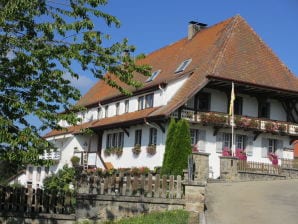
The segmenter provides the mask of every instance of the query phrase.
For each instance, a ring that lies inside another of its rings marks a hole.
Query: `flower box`
[[[227,119],[226,117],[222,115],[219,115],[211,113],[209,114],[201,114],[200,119],[201,121],[204,125],[209,124],[219,125],[223,125],[227,124]]]
[[[147,153],[150,155],[155,155],[156,153],[156,145],[150,144],[152,145],[148,145],[147,148]]]
[[[133,155],[138,156],[139,155],[141,151],[141,147],[140,144],[136,144],[132,149]]]

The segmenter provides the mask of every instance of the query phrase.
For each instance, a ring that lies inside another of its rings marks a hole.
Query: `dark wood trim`
[[[230,83],[231,82],[238,83],[238,84],[251,86],[251,88],[257,87],[257,89],[270,90],[276,92],[276,91],[280,93],[278,94],[284,94],[282,93],[288,94],[292,94],[298,96],[298,91],[292,90],[288,90],[280,88],[274,87],[258,84],[248,82],[244,81],[237,80],[223,77],[221,77],[210,74],[206,76],[210,81],[217,80],[225,81]]]
[[[253,131],[254,136],[253,140],[255,141],[262,132],[260,131]]]
[[[165,132],[165,127],[163,122],[159,121],[155,122],[153,122],[157,124],[164,134]]]
[[[127,128],[123,127],[120,127],[126,134],[129,138],[129,130],[128,132]]]

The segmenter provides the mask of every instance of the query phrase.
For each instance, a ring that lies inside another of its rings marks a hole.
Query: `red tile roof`
[[[270,88],[282,90],[290,90],[298,94],[298,79],[277,57],[267,45],[263,42],[242,17],[238,15],[208,28],[202,29],[190,40],[186,38],[153,52],[138,62],[151,65],[154,71],[161,69],[160,74],[151,82],[145,83],[146,77],[136,74],[136,79],[144,82],[144,88],[162,83],[167,83],[182,76],[174,73],[178,66],[185,60],[190,58],[193,60],[182,74],[191,74],[183,85],[167,104],[145,115],[149,117],[156,116],[167,116],[173,111],[185,103],[191,97],[208,83],[208,79],[209,75],[233,80],[237,80],[252,84],[258,84]],[[99,81],[78,101],[78,105],[88,106],[121,95],[118,90],[109,86],[103,81]],[[121,118],[121,116],[117,116],[113,118],[98,120],[97,125],[105,125],[119,123],[127,120]],[[128,120],[138,119],[137,112],[124,115],[129,116]],[[131,91],[135,90],[129,87]]]
[[[109,127],[114,126],[115,128],[120,126],[118,124],[124,125],[127,123],[140,121],[138,122],[143,123],[145,118],[147,118],[150,114],[156,110],[157,110],[161,107],[152,107],[154,108],[149,108],[129,113],[127,113],[116,116],[105,118],[103,118],[99,120],[88,122],[80,125],[67,127],[66,130],[53,130],[48,133],[43,138],[47,138],[64,134],[76,134],[81,133],[84,129],[89,128],[94,128],[92,129],[101,128],[105,128]]]

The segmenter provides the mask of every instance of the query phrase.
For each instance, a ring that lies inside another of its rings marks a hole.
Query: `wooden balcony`
[[[250,117],[246,116],[240,116],[236,115],[234,120],[235,128],[254,131],[265,132],[275,134],[283,135],[298,136],[298,123],[292,123],[281,121],[271,120],[263,118]],[[180,112],[177,110],[171,114],[171,117],[176,118],[180,117],[195,123],[200,123],[207,126],[222,127],[231,127],[233,121],[229,115],[225,113],[217,112],[197,112],[197,115],[194,110],[184,109]]]

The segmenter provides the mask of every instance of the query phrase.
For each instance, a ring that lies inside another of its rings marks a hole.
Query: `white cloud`
[[[87,76],[83,75],[81,75],[80,74],[79,79],[77,79],[73,77],[68,73],[66,73],[64,77],[69,80],[70,80],[72,86],[73,86],[80,90],[82,94],[86,93],[95,83],[96,81],[93,80]]]

